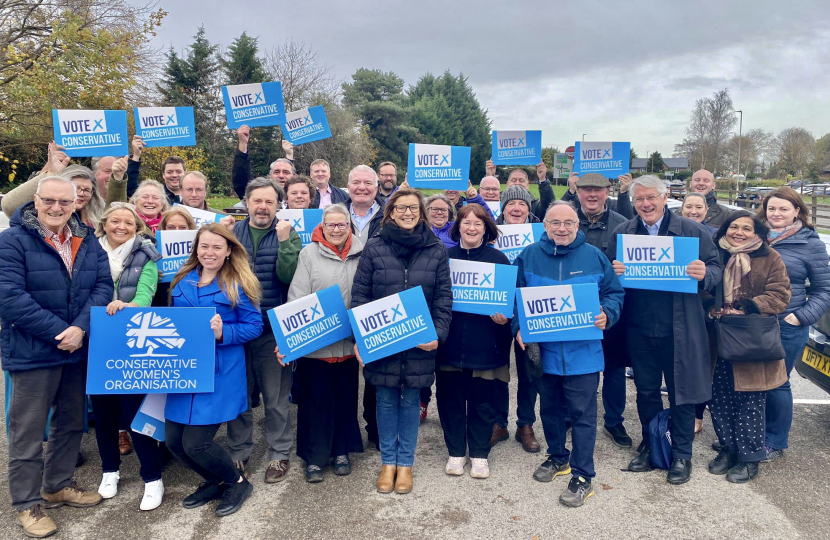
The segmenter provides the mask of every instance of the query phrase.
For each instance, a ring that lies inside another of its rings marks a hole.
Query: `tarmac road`
[[[820,403],[796,404],[790,451],[773,464],[762,464],[759,476],[748,485],[733,485],[706,472],[706,463],[716,455],[709,447],[715,436],[707,413],[704,431],[695,439],[692,480],[683,487],[666,484],[664,471],[635,474],[621,471],[635,452],[616,448],[604,434],[598,434],[595,456],[597,475],[594,481],[596,495],[578,509],[563,508],[557,498],[569,479],[560,477],[548,485],[534,481],[530,475],[543,459],[543,454],[527,454],[513,438],[494,447],[490,456],[491,478],[477,481],[468,476],[448,478],[443,471],[447,455],[434,401],[419,434],[413,492],[407,495],[377,495],[374,484],[380,464],[379,453],[372,447],[353,457],[353,474],[338,478],[327,468],[324,482],[312,485],[304,481],[301,462],[294,455],[287,480],[270,486],[263,483],[266,450],[261,432],[263,408],[256,409],[256,448],[248,467],[255,490],[239,513],[220,519],[213,515],[214,503],[193,511],[182,509],[181,500],[196,488],[199,478],[176,462],[163,474],[167,491],[162,506],[153,512],[140,512],[138,507],[143,490],[134,453],[124,458],[118,496],[92,509],[60,508],[49,512],[60,528],[57,539],[248,539],[252,538],[403,539],[437,538],[446,539],[658,538],[671,539],[763,539],[830,539],[830,398],[793,371],[794,394]],[[77,471],[76,479],[84,487],[97,489],[102,473],[93,435],[84,435],[82,451],[89,461]],[[24,538],[9,502],[6,485],[0,491],[0,504],[6,516],[0,520],[0,538]],[[638,444],[639,431],[634,400],[634,383],[629,379],[626,426]],[[0,460],[8,458],[5,437],[0,444]],[[537,421],[535,430],[545,450],[541,424]],[[515,397],[515,371],[510,394]],[[510,431],[516,430],[512,413]]]

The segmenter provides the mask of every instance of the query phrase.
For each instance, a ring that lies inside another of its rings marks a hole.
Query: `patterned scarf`
[[[738,246],[732,245],[724,235],[718,242],[720,247],[729,252],[731,256],[724,269],[723,275],[724,293],[724,302],[726,306],[732,306],[734,301],[738,298],[742,279],[750,272],[751,267],[749,253],[753,252],[762,246],[763,242],[760,236],[756,236],[751,240]]]
[[[767,220],[766,225],[770,228],[768,236],[768,240],[771,246],[772,246],[779,242],[796,234],[803,226],[801,219],[795,219],[792,225],[786,227],[779,232],[774,229]]]

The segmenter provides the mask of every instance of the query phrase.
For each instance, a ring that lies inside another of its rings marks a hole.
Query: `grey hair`
[[[159,216],[170,209],[170,204],[165,191],[165,186],[153,179],[144,179],[139,185],[129,200],[131,204],[135,205],[142,191],[147,188],[152,188],[157,189],[161,197],[163,207],[159,213]]]
[[[272,179],[265,177],[257,177],[249,182],[245,190],[244,199],[248,199],[253,191],[261,188],[270,187],[274,189],[277,195],[278,202],[284,201],[285,197],[284,191]]]
[[[659,195],[666,195],[667,191],[667,187],[663,180],[653,175],[645,175],[639,177],[634,180],[630,189],[631,193],[631,197],[633,200],[635,190],[638,186],[657,190]]]
[[[323,213],[322,220],[325,221],[326,216],[333,213],[341,214],[347,218],[350,222],[350,216],[349,211],[344,204],[340,203],[336,203],[328,206],[324,208]]]
[[[93,192],[85,209],[88,219],[97,225],[104,211],[106,203],[99,193],[97,180],[93,171],[86,167],[79,165],[70,165],[60,174],[66,178],[72,180],[80,178],[89,181],[92,185]]]
[[[292,174],[296,174],[296,170],[292,161],[286,158],[279,158],[270,164],[269,169],[269,174],[271,173],[276,165],[283,162],[288,164],[291,169]],[[265,186],[260,186],[263,187]]]
[[[353,174],[357,172],[363,172],[371,174],[375,186],[379,185],[378,184],[378,177],[376,172],[370,167],[366,165],[361,164],[353,168],[349,173],[348,177],[348,181],[350,184]]]
[[[706,203],[706,197],[704,194],[697,192],[688,192],[684,198],[683,200],[684,204],[690,197],[698,197],[704,200],[704,206]]]
[[[425,207],[428,208],[431,203],[437,200],[440,200],[446,203],[448,207],[448,221],[450,222],[455,220],[456,214],[456,209],[454,204],[450,200],[447,196],[442,193],[438,193],[433,195],[426,199],[425,203]]]
[[[67,184],[71,186],[73,190],[73,201],[77,196],[77,188],[70,180],[63,176],[57,175],[51,175],[43,178],[38,181],[36,192],[39,196],[41,187],[44,183],[54,181]]]
[[[560,200],[556,200],[550,204],[545,212],[544,217],[546,218],[548,213],[554,208],[558,206],[566,206],[573,210],[576,214],[577,211],[575,205],[570,201]]]

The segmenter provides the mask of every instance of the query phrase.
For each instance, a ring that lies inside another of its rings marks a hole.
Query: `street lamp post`
[[[586,134],[584,132],[582,135],[582,142],[586,141],[585,140],[585,138]]]
[[[741,159],[742,128],[742,110],[734,111],[740,114],[739,129],[739,148],[738,163],[737,174],[738,178],[736,180],[736,192],[738,189],[737,183],[738,185],[740,175]]]

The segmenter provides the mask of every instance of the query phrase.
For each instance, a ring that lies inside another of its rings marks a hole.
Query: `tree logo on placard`
[[[146,351],[130,355],[132,357],[155,356],[174,356],[173,354],[155,353],[156,348],[171,351],[182,348],[186,340],[179,336],[177,329],[169,318],[160,316],[153,312],[141,312],[133,316],[128,323],[126,335],[128,338],[127,347],[138,349],[146,349]]]

